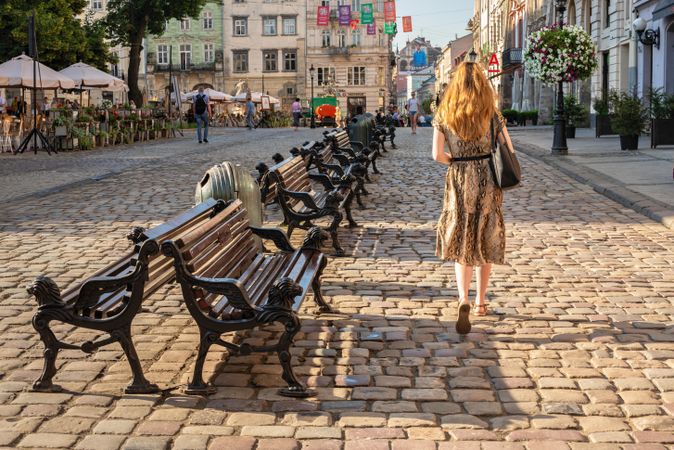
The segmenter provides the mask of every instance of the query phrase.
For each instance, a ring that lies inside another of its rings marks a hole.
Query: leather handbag
[[[496,185],[503,190],[511,189],[519,185],[521,180],[521,169],[516,155],[508,149],[506,145],[501,145],[497,140],[494,131],[494,123],[492,120],[491,125],[491,157],[489,162]]]

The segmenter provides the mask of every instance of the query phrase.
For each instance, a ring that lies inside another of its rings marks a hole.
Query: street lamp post
[[[558,83],[557,92],[557,101],[556,110],[554,118],[554,131],[553,144],[550,152],[554,155],[568,155],[568,150],[566,138],[566,122],[564,116],[564,99],[563,82],[561,79]],[[564,24],[564,13],[566,9],[566,0],[556,0],[557,23],[560,28],[563,28]]]
[[[314,77],[315,69],[313,65],[313,63],[309,69],[311,81],[311,97],[310,101],[311,117],[310,128],[314,129],[316,126],[315,118],[315,114],[313,106],[314,90]]]

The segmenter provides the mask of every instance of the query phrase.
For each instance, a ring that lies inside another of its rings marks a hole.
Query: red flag
[[[396,20],[396,8],[395,1],[389,1],[385,3],[384,4],[384,12],[385,22],[395,22]]]
[[[403,16],[402,19],[403,28],[403,32],[412,32],[412,17],[410,16]]]
[[[358,19],[352,19],[350,22],[350,26],[352,30],[356,30],[359,24],[360,20]]]
[[[318,6],[317,13],[317,26],[328,26],[329,24],[329,6]]]

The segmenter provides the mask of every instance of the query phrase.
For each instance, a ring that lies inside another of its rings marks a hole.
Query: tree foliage
[[[28,19],[35,10],[36,18],[36,32],[40,61],[53,68],[59,70],[81,60],[105,71],[107,62],[114,62],[105,38],[105,34],[101,24],[90,20],[83,22],[78,18],[83,14],[87,0],[2,0],[0,7],[0,62],[28,52]]]
[[[129,97],[139,106],[142,102],[142,94],[138,86],[138,77],[143,38],[148,34],[161,35],[164,31],[166,22],[171,19],[180,19],[186,17],[196,17],[208,0],[110,0],[107,5],[108,13],[106,19],[106,25],[109,37],[113,43],[129,47],[129,66],[128,73]]]

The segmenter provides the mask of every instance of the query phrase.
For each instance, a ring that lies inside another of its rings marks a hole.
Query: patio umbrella
[[[281,104],[280,100],[272,96],[258,92],[250,92],[251,100],[255,103],[261,103],[261,97],[266,95],[270,100],[270,104]],[[248,93],[243,92],[235,96],[234,99],[236,101],[245,102],[247,99]]]
[[[80,62],[72,65],[58,72],[74,80],[78,89],[99,89],[107,91],[128,91],[128,88],[124,81],[100,70],[85,63]]]
[[[209,98],[209,100],[216,101],[233,101],[234,97],[230,95],[210,88],[205,88],[204,92]],[[186,94],[187,101],[191,101],[198,93],[198,90],[195,90]]]
[[[23,54],[0,65],[0,87],[11,88],[20,88],[31,89],[34,87],[33,66],[33,59]],[[71,89],[75,88],[75,81],[68,77],[38,62],[37,69],[37,74],[34,86],[38,89]]]

